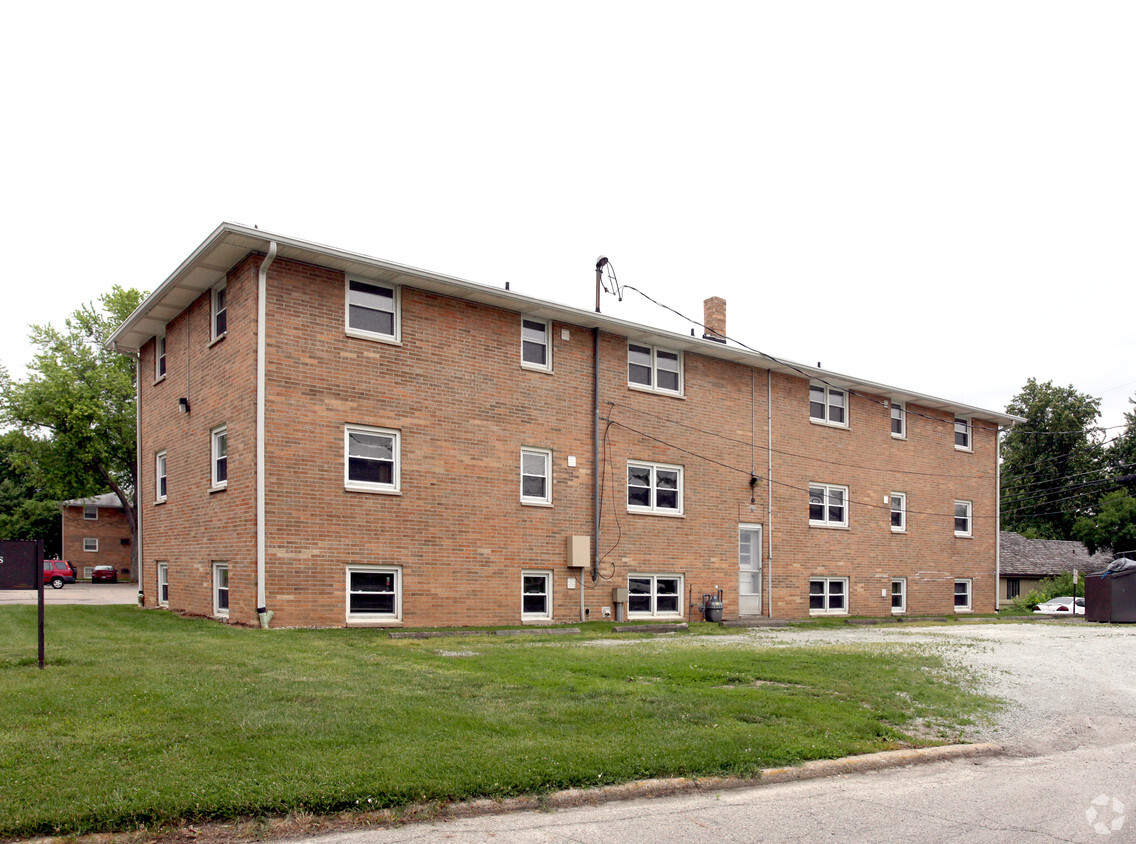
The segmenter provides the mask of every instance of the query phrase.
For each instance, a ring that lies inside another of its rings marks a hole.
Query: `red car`
[[[118,580],[117,571],[113,566],[107,565],[98,565],[92,570],[91,579],[92,583],[97,582],[108,582],[117,583]]]
[[[74,569],[69,562],[60,560],[44,560],[44,568],[43,581],[45,585],[49,584],[56,589],[62,588],[65,583],[75,583],[76,579]]]

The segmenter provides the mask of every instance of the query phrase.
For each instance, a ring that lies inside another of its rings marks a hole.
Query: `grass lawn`
[[[765,767],[947,740],[990,705],[930,652],[911,647],[763,647],[710,636],[604,638],[602,626],[588,626],[583,636],[494,636],[395,641],[374,630],[249,630],[132,607],[49,607],[47,615],[48,668],[35,667],[35,607],[0,608],[0,836],[115,830],[190,820],[392,807],[421,802],[515,795],[659,776],[747,775]]]

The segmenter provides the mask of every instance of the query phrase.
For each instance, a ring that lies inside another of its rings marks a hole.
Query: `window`
[[[156,503],[164,502],[167,497],[167,452],[164,450],[157,453],[155,459],[155,481]]]
[[[157,562],[158,602],[159,606],[168,606],[169,597],[168,582],[168,564],[165,562]]]
[[[847,614],[847,578],[814,578],[810,580],[809,595],[809,602],[810,614]]]
[[[1021,592],[1021,580],[1018,578],[1008,578],[1006,582],[1006,599],[1013,599],[1019,597]]]
[[[681,353],[628,342],[628,386],[675,394],[682,394],[682,358]]]
[[[363,338],[398,343],[400,338],[400,323],[399,316],[400,288],[347,278],[346,310],[347,334]]]
[[[522,368],[552,371],[550,336],[550,326],[548,322],[529,318],[521,318],[521,352]]]
[[[833,527],[847,527],[849,522],[846,503],[848,495],[848,487],[823,484],[809,484],[809,522],[810,526]]]
[[[85,505],[83,516],[84,520],[98,520],[98,509],[97,505]]]
[[[628,617],[682,617],[680,600],[682,593],[682,578],[678,576],[634,575],[628,577]]]
[[[395,567],[348,566],[347,571],[347,620],[366,621],[401,621],[401,568]]]
[[[901,533],[906,532],[906,495],[902,493],[892,492],[890,495],[890,518],[891,530],[895,533]]]
[[[810,384],[809,420],[819,423],[843,427],[847,427],[846,400],[846,392],[823,384]]]
[[[893,401],[890,408],[891,430],[891,434],[894,438],[901,439],[906,438],[906,415],[903,403]]]
[[[345,427],[345,486],[348,490],[373,492],[396,493],[400,491],[400,432],[392,430],[353,425]]]
[[[166,376],[166,335],[161,335],[156,337],[155,342],[155,381],[160,381]]]
[[[524,571],[522,575],[522,620],[548,620],[552,619],[551,598],[551,572],[540,572]]]
[[[211,489],[223,489],[227,487],[227,430],[225,425],[211,430]]]
[[[538,505],[551,505],[551,491],[550,474],[552,454],[550,450],[525,448],[521,452],[520,500],[523,504]]]
[[[629,462],[627,473],[627,493],[628,511],[633,512],[672,515],[681,515],[683,506],[683,493],[682,489],[683,467],[660,464]]]
[[[894,578],[891,582],[891,610],[893,614],[901,614],[906,612],[906,579],[902,578]]]
[[[954,534],[958,537],[969,537],[972,535],[971,516],[971,502],[965,501],[954,501],[954,508],[955,512],[954,519]]]
[[[227,287],[223,284],[212,290],[211,299],[211,342],[225,336],[227,332]]]
[[[971,438],[971,423],[969,419],[956,418],[954,422],[955,436],[955,450],[972,451]]]
[[[99,548],[97,538],[89,537],[84,537],[83,542],[83,552],[98,552]]]
[[[971,591],[972,580],[968,579],[958,579],[954,581],[954,608],[956,612],[963,612],[972,610]]]
[[[213,599],[215,616],[227,618],[229,614],[229,575],[228,564],[224,562],[214,562],[213,567]]]

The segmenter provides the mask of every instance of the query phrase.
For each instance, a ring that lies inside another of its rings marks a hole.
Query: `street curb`
[[[722,791],[917,765],[958,759],[997,756],[1003,753],[1002,746],[991,743],[980,743],[888,751],[834,759],[810,761],[798,766],[763,769],[757,777],[658,778],[587,789],[569,789],[545,795],[520,797],[499,800],[481,799],[439,807],[426,819],[455,818],[533,810],[548,810],[643,798],[655,798],[687,793]],[[413,811],[402,813],[400,819],[404,821],[415,819]]]

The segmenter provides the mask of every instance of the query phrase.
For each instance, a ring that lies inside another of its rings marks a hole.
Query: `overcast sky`
[[[1118,425],[1136,388],[1136,48],[1136,3],[979,2],[521,3],[115,3],[97,4],[7,4],[1,13],[4,104],[2,212],[6,259],[0,325],[0,363],[22,376],[29,322],[57,322],[116,283],[152,291],[223,219],[363,253],[584,308],[593,307],[595,256],[607,254],[621,280],[696,318],[709,294],[728,299],[728,332],[752,347],[787,359],[1000,411],[1031,375],[1101,397],[1104,425]],[[602,303],[606,313],[687,333],[690,326],[632,294]]]

